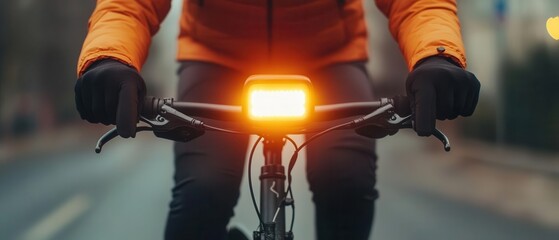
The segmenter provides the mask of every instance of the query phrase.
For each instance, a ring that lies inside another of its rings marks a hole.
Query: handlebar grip
[[[151,96],[146,96],[144,99],[142,108],[141,115],[149,119],[155,118],[157,116],[160,109],[164,103],[164,100],[162,99]]]
[[[412,112],[410,105],[410,101],[408,97],[406,96],[396,96],[392,98],[393,103],[395,112],[399,115],[402,116],[407,116],[413,113]]]

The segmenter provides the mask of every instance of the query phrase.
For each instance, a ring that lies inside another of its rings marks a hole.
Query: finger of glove
[[[103,85],[101,84],[96,84],[92,87],[94,88],[91,101],[91,106],[92,112],[96,115],[96,119],[100,122],[106,125],[112,124],[111,123],[106,113],[105,104],[106,106],[105,99],[105,91],[106,91]]]
[[[88,117],[84,109],[84,105],[83,103],[81,90],[82,88],[82,80],[80,79],[79,78],[76,82],[74,89],[75,96],[75,100],[76,108],[79,113],[81,118],[84,119],[85,119]]]
[[[455,89],[454,100],[454,107],[453,111],[458,115],[460,115],[464,114],[467,104],[467,100],[470,98],[471,92],[469,88],[460,86],[462,87],[457,87],[460,89]]]
[[[114,88],[110,88],[106,89],[105,96],[105,105],[104,105],[106,117],[108,120],[110,124],[116,124],[117,109],[119,101],[119,96],[120,88],[116,87],[112,87]]]
[[[449,119],[453,119],[457,117],[457,113],[454,110],[454,101],[455,95],[454,91],[451,87],[447,86],[443,86],[436,90],[436,113],[437,119],[442,120]]]
[[[464,70],[463,71],[464,75],[460,78],[463,79],[456,84],[454,88],[455,94],[455,102],[454,111],[459,115],[464,116],[465,113],[467,109],[469,102],[469,98],[470,100],[473,96],[472,82],[470,78],[470,73]]]
[[[474,75],[470,73],[469,76],[472,85],[469,92],[468,97],[464,111],[461,116],[471,116],[474,112],[478,102],[479,96],[480,86],[481,88],[480,83],[478,79]]]
[[[126,138],[135,137],[136,129],[136,124],[138,120],[138,89],[134,81],[125,81],[121,86],[119,94],[119,98],[117,110],[116,115],[116,119],[117,131],[120,136]]]
[[[99,121],[95,112],[93,111],[92,106],[93,97],[92,96],[94,95],[93,90],[93,83],[92,79],[89,79],[88,76],[84,75],[82,83],[81,92],[83,107],[86,117],[87,115],[86,120],[92,123],[99,123]]]
[[[415,119],[415,123],[414,128],[419,136],[430,136],[433,132],[435,128],[436,118],[436,105],[435,88],[431,86],[425,87],[418,91],[414,92],[412,109],[414,109]]]

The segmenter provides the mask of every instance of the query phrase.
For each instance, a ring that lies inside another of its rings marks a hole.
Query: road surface
[[[109,144],[99,156],[93,153],[93,139],[84,140],[85,147],[70,149],[64,152],[55,152],[40,156],[29,152],[0,166],[0,239],[11,240],[71,240],[125,239],[148,240],[161,239],[170,195],[172,168],[171,143],[165,140],[158,141],[149,135],[132,140],[118,140]],[[407,240],[448,240],[526,240],[530,239],[547,240],[559,240],[559,231],[543,227],[536,224],[508,218],[488,209],[479,208],[462,202],[453,200],[400,183],[410,180],[398,175],[398,167],[382,168],[390,164],[389,154],[381,152],[383,158],[380,168],[379,186],[381,197],[377,204],[377,213],[372,239]],[[300,161],[295,170],[295,194],[297,206],[297,217],[295,231],[296,239],[314,239],[312,205],[303,174],[304,161]],[[256,223],[245,182],[242,187],[242,196],[236,209],[236,215],[232,223],[252,230]]]

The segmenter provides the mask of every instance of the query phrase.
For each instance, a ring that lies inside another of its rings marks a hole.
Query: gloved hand
[[[435,128],[436,119],[442,120],[449,119],[455,119],[458,115],[465,116],[469,116],[473,114],[478,101],[480,87],[480,83],[474,74],[465,70],[458,66],[448,58],[440,56],[434,56],[426,59],[419,63],[409,75],[406,82],[406,86],[407,94],[410,99],[410,106],[415,115],[414,120],[414,128],[419,136],[428,136],[432,134]]]
[[[135,137],[136,125],[139,120],[139,114],[141,111],[141,104],[146,94],[146,87],[144,81],[138,72],[134,69],[122,63],[115,60],[105,59],[94,63],[88,69],[77,81],[75,87],[75,100],[77,109],[80,114],[81,118],[93,123],[116,124],[118,134],[124,138]]]

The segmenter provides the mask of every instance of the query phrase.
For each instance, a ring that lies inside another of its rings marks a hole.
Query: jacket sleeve
[[[151,41],[151,37],[158,31],[161,22],[170,10],[171,0],[97,0],[97,5],[92,15],[89,20],[89,30],[83,45],[78,62],[77,71],[79,77],[94,61],[106,58],[111,58],[122,62],[140,71],[142,66],[146,59]]]
[[[375,0],[377,6],[387,17],[389,21],[389,28],[392,35],[397,41],[404,56],[408,64],[410,71],[420,60],[430,56],[441,54],[451,58],[462,67],[466,68],[466,61],[463,43],[460,31],[460,25],[457,13],[457,6],[455,0]],[[444,47],[444,52],[440,54],[436,48]]]

